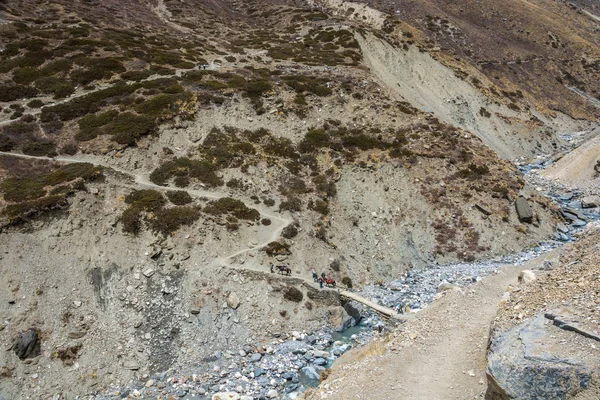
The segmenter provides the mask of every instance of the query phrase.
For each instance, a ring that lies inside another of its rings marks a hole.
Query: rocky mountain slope
[[[588,129],[596,123],[598,60],[594,21],[566,3],[554,3],[540,14],[536,3],[442,7],[435,4],[321,1],[156,1],[84,2],[9,0],[0,5],[0,223],[0,322],[0,340],[10,348],[18,334],[34,327],[41,341],[40,356],[20,361],[14,351],[0,354],[0,398],[93,395],[171,368],[187,367],[245,346],[254,351],[266,342],[294,330],[313,331],[328,325],[339,326],[345,312],[335,291],[324,295],[305,282],[313,266],[349,288],[393,281],[407,271],[459,260],[470,261],[517,252],[552,236],[557,223],[565,218],[551,200],[527,184],[512,160],[565,151],[569,147],[562,134]],[[269,263],[291,265],[291,278],[270,273]],[[514,6],[509,17],[498,17]]]

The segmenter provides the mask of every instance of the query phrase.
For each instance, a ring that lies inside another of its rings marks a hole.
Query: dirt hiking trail
[[[490,327],[497,314],[499,304],[509,285],[516,285],[520,270],[538,268],[543,261],[556,255],[557,249],[528,262],[521,267],[509,266],[502,268],[498,274],[483,278],[479,283],[464,288],[445,291],[444,296],[408,320],[388,343],[377,341],[366,347],[349,352],[335,363],[329,376],[315,393],[307,393],[305,399],[374,399],[447,400],[483,399],[487,387],[485,374],[487,345]]]
[[[53,158],[41,156],[34,156],[0,151],[0,155],[29,159],[68,163],[85,162],[106,168],[134,179],[134,184],[121,184],[121,186],[134,190],[145,189],[152,189],[163,192],[176,189],[171,187],[158,185],[150,181],[148,173],[128,171],[111,165],[100,157],[92,155],[80,154],[73,156],[60,156]],[[264,273],[270,272],[261,268],[246,266],[243,262],[239,265],[238,257],[253,251],[258,251],[266,246],[271,242],[279,239],[284,228],[293,222],[293,220],[273,213],[242,199],[246,206],[257,209],[262,216],[272,220],[271,233],[266,241],[242,248],[233,253],[215,259],[213,264],[235,269],[252,271]],[[396,319],[401,319],[394,310],[374,303],[358,294],[343,290],[336,289],[341,295],[362,303],[385,317]],[[182,188],[176,190],[185,191],[193,197],[200,198],[218,199],[229,196],[225,193],[212,191]],[[289,278],[299,279],[309,286],[318,288],[317,284],[307,277],[294,275]]]

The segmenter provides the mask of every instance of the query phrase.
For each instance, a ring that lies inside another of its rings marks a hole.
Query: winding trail
[[[17,153],[5,152],[0,151],[0,155],[28,159],[67,163],[88,163],[112,170],[116,172],[133,178],[135,184],[121,184],[122,187],[134,189],[152,189],[163,192],[174,190],[174,188],[158,185],[150,181],[148,173],[134,172],[122,169],[111,165],[100,157],[86,154],[80,154],[72,156],[59,156],[55,157],[35,156]],[[284,228],[293,222],[293,220],[273,213],[262,207],[257,207],[253,204],[248,204],[246,200],[241,200],[247,207],[257,209],[262,217],[268,218],[273,222],[271,234],[265,241],[249,247],[240,249],[231,254],[215,259],[214,264],[233,269],[258,272],[268,274],[269,272],[262,269],[245,266],[236,266],[233,262],[234,258],[252,251],[258,251],[279,238]],[[375,303],[355,293],[337,288],[339,295],[348,299],[357,301],[372,309],[383,317],[398,320],[403,319],[395,310]],[[218,199],[230,196],[227,193],[195,189],[177,188],[186,192],[192,197]],[[290,276],[289,279],[299,279],[309,286],[315,288],[319,287],[310,279],[302,276]],[[281,279],[288,277],[281,275]]]

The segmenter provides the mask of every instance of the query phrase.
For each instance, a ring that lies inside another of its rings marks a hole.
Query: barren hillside
[[[0,5],[0,342],[14,351],[0,353],[0,399],[120,395],[143,380],[164,381],[163,372],[206,368],[211,384],[194,378],[208,396],[230,379],[258,398],[293,384],[299,392],[303,383],[273,367],[266,385],[247,358],[271,357],[305,332],[326,332],[347,325],[356,315],[333,289],[320,291],[308,281],[313,267],[346,288],[357,290],[372,284],[384,285],[411,272],[458,261],[468,262],[520,252],[552,237],[564,217],[556,203],[528,183],[513,162],[569,150],[564,134],[588,129],[598,122],[598,71],[597,24],[574,6],[557,2],[545,8],[533,2],[478,2],[476,6],[430,4],[426,2],[254,1],[52,1],[7,0]],[[27,329],[35,329],[41,347],[36,357],[20,357],[12,343]],[[245,370],[225,372],[227,362],[240,354]],[[329,340],[319,336],[312,354],[319,358]],[[271,271],[270,264],[291,266],[290,277]]]

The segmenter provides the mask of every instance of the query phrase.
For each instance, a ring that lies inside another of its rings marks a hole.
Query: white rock
[[[278,392],[274,389],[272,389],[267,392],[267,397],[270,398],[274,398],[278,397]]]
[[[227,300],[227,304],[230,308],[235,309],[236,309],[239,307],[240,303],[240,299],[238,295],[234,292],[231,292],[228,297]]]
[[[240,396],[238,393],[232,392],[221,392],[214,394],[211,399],[214,400],[240,400]]]
[[[518,277],[518,282],[527,284],[536,280],[536,276],[534,272],[530,270],[522,270]]]
[[[142,272],[144,276],[148,278],[152,276],[155,272],[152,268],[148,268]]]

